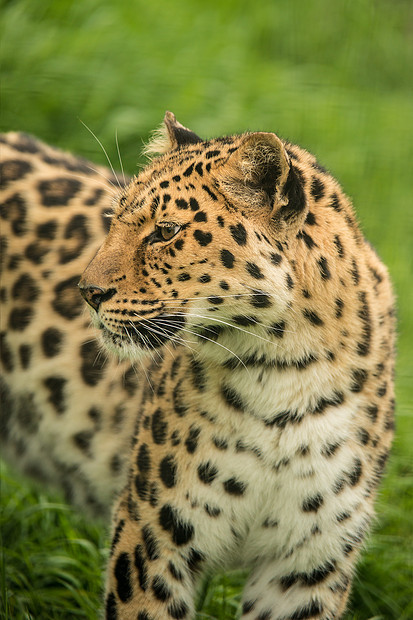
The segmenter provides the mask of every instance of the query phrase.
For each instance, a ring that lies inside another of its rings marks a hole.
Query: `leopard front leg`
[[[106,620],[162,620],[194,617],[194,597],[199,573],[211,565],[231,536],[231,523],[222,517],[216,501],[208,503],[205,495],[221,492],[219,483],[216,491],[204,482],[200,483],[198,459],[203,464],[203,449],[198,447],[194,458],[196,432],[191,424],[188,432],[181,418],[169,418],[167,431],[166,420],[157,409],[152,416],[150,426],[144,421],[137,444],[132,452],[128,482],[120,497],[115,513],[111,553],[107,575]]]
[[[261,538],[267,545],[267,550],[263,549],[261,558],[251,573],[243,593],[243,607],[242,620],[335,620],[341,618],[345,610],[356,562],[373,514],[370,498],[372,482],[360,473],[368,467],[357,456],[352,466],[344,466],[342,472],[334,472],[334,466],[323,475],[312,475],[305,485],[301,485],[297,477],[280,489],[280,502],[274,506],[273,511],[263,523]]]
[[[106,620],[151,620],[191,618],[194,613],[194,590],[198,570],[203,560],[203,554],[199,552],[194,544],[194,529],[192,525],[181,518],[176,508],[169,504],[165,504],[159,509],[145,505],[141,512],[129,491],[121,500],[116,519],[107,578],[107,593],[105,602]],[[158,518],[153,519],[155,511]]]
[[[303,569],[303,562],[297,557],[283,558],[282,562],[277,558],[262,564],[251,573],[243,595],[242,620],[335,620],[341,618],[345,609],[350,589],[353,566],[357,552],[353,553],[351,559],[333,560],[325,553],[320,555],[330,558],[323,561],[316,561],[317,555],[312,549],[313,557],[306,563],[307,569]],[[297,565],[301,565],[301,570],[294,569]],[[301,549],[301,553],[305,553],[306,549]]]

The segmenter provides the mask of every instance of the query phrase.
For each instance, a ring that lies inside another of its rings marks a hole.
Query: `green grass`
[[[0,583],[4,617],[9,619],[28,618],[93,618],[100,599],[101,587],[101,577],[104,555],[105,533],[103,528],[86,522],[74,511],[59,500],[33,486],[12,478],[9,471],[2,466],[2,508],[0,518],[0,528],[3,546]]]
[[[390,268],[398,297],[399,317],[399,358],[397,370],[397,436],[387,475],[380,492],[377,524],[361,563],[347,620],[374,618],[405,620],[413,617],[411,597],[412,561],[412,474],[413,358],[411,348],[413,331],[412,236],[413,84],[410,71],[413,64],[413,6],[410,0],[336,0],[263,0],[254,3],[238,0],[191,1],[69,0],[4,0],[0,4],[2,19],[1,47],[2,95],[0,128],[26,130],[54,144],[104,163],[104,153],[79,121],[85,122],[100,138],[117,168],[116,132],[125,168],[134,173],[142,142],[161,121],[165,109],[171,109],[182,122],[204,137],[252,129],[273,130],[311,150],[340,180],[355,204],[364,230]],[[105,555],[105,529],[90,524],[55,498],[3,470],[1,527],[3,550],[0,583],[3,608],[0,617],[17,619],[94,618],[101,590],[101,569]],[[233,619],[237,614],[242,575],[216,576],[201,591],[202,618]]]

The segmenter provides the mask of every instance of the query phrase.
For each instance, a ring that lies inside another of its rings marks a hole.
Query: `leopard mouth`
[[[118,331],[115,332],[109,329],[108,326],[101,322],[99,326],[103,336],[104,343],[111,348],[115,347],[121,349],[133,345],[139,349],[148,351],[160,348],[170,341],[177,342],[177,334],[184,328],[185,322],[185,316],[182,314],[171,314],[163,313],[149,319],[144,319],[137,321],[133,320],[125,321],[117,325]]]

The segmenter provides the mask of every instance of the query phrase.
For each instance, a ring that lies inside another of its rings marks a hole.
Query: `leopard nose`
[[[93,285],[84,285],[81,281],[78,286],[81,294],[87,303],[97,312],[101,303],[110,299],[115,295],[116,289],[112,288],[106,289]]]

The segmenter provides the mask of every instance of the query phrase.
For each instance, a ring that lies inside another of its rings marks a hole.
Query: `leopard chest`
[[[296,504],[296,519],[301,518],[302,505],[307,495],[316,495],[329,484],[323,473],[323,447],[333,443],[339,437],[347,441],[352,407],[348,401],[341,402],[330,385],[317,382],[314,370],[302,374],[299,381],[297,371],[277,368],[216,368],[183,355],[167,361],[153,373],[154,385],[159,386],[155,393],[147,387],[141,428],[139,432],[135,476],[139,499],[151,502],[156,506],[158,492],[162,493],[163,501],[180,502],[183,516],[192,522],[208,523],[209,533],[230,527],[238,533],[232,544],[231,561],[237,561],[241,539],[242,557],[257,553],[257,545],[263,551],[270,535],[280,540],[275,545],[284,545],[295,519],[285,507],[290,486],[300,490]],[[325,395],[324,400],[314,394],[322,389]],[[281,521],[283,525],[280,530],[267,524],[277,524]],[[339,460],[337,466],[338,471],[343,463]]]

